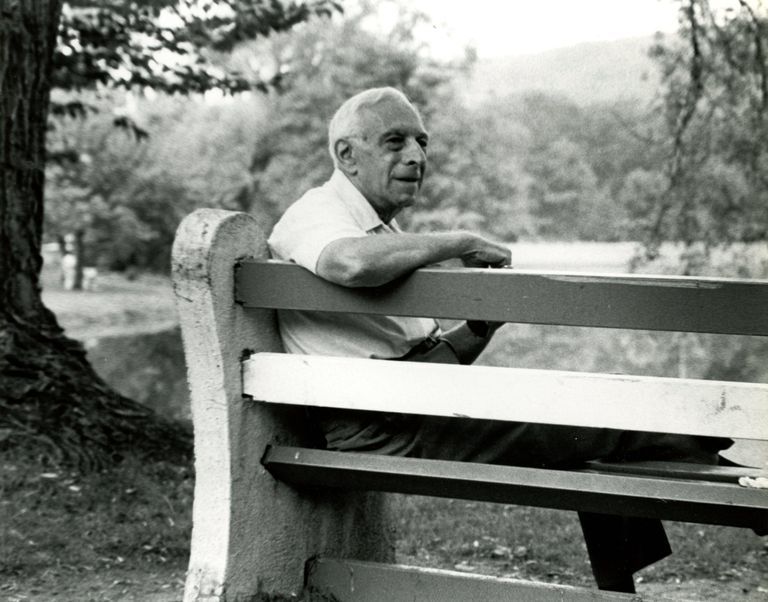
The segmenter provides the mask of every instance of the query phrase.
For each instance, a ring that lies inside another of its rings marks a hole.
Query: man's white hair
[[[403,102],[412,107],[418,113],[408,98],[400,91],[391,87],[381,87],[368,89],[353,96],[344,102],[335,113],[330,122],[328,131],[329,151],[335,168],[339,167],[335,151],[335,145],[338,140],[363,134],[363,110],[374,106],[384,100],[393,98]]]

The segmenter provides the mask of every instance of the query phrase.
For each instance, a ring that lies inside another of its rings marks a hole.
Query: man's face
[[[384,221],[388,222],[403,208],[414,204],[422,184],[426,163],[426,150],[428,137],[420,118],[413,108],[402,100],[388,98],[363,111],[362,138],[354,141],[357,172],[353,180],[362,193]]]

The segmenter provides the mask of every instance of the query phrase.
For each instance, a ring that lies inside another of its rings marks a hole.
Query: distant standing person
[[[76,281],[77,259],[75,255],[69,251],[63,254],[61,261],[61,267],[62,285],[65,290],[74,290]]]
[[[402,210],[416,203],[425,173],[429,138],[419,113],[402,93],[392,88],[376,88],[356,94],[340,107],[329,125],[329,148],[335,169],[328,182],[308,192],[286,210],[268,240],[274,257],[295,262],[328,281],[348,287],[379,286],[423,266],[457,258],[470,267],[502,267],[511,264],[510,249],[473,233],[460,231],[429,234],[403,233],[394,218]],[[315,409],[316,417],[329,449],[404,456],[513,465],[563,467],[595,459],[671,459],[717,464],[717,451],[730,446],[730,440],[536,424],[325,409]],[[470,364],[481,353],[500,324],[469,320],[444,333],[434,319],[344,314],[303,311],[281,311],[278,318],[284,347],[290,353]],[[633,572],[671,553],[661,521],[581,512],[580,518],[595,578],[601,589],[634,592]],[[514,403],[516,393],[510,390],[509,403]]]

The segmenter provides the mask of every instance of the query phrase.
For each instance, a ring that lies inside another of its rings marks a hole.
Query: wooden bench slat
[[[642,600],[639,596],[555,584],[551,584],[426,568],[327,558],[310,560],[307,567],[307,586],[314,593],[341,602],[450,602],[520,600],[528,602],[551,602],[556,599],[577,602]]]
[[[288,404],[430,415],[451,416],[677,433],[768,440],[768,385],[718,381],[595,374],[589,373],[390,361],[266,353],[256,353],[243,362],[243,393],[259,401]]]
[[[622,474],[668,478],[689,479],[738,484],[740,477],[761,478],[768,478],[768,470],[755,467],[746,467],[718,466],[678,462],[656,461],[610,462],[601,461],[587,462],[588,469],[603,473]],[[768,497],[768,491],[764,494]]]
[[[641,477],[595,473],[589,470],[557,470],[418,459],[278,446],[267,449],[262,463],[275,477],[295,485],[330,487],[352,490],[373,490],[545,507],[558,509],[602,512],[611,509],[622,514],[682,521],[768,529],[768,492],[731,484],[680,479]]]
[[[244,261],[239,266],[236,277],[236,300],[247,307],[273,308],[463,319],[470,318],[507,322],[768,336],[768,281],[633,275],[544,274],[513,270],[427,268],[418,270],[408,277],[383,287],[349,289],[321,280],[299,266],[279,261]]]

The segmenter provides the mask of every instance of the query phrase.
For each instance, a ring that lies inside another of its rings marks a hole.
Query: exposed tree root
[[[192,442],[191,431],[187,425],[162,418],[149,408],[114,392],[98,377],[86,360],[85,353],[80,344],[65,337],[61,331],[45,334],[38,331],[33,335],[3,319],[0,324],[0,448],[19,447],[53,463],[72,465],[84,470],[93,470],[112,464],[128,454],[160,458],[182,462],[191,458]]]

